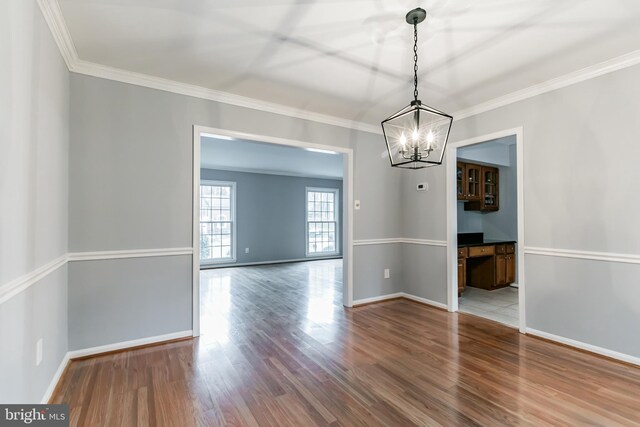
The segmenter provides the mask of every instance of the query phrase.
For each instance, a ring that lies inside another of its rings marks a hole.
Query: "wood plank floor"
[[[354,309],[341,307],[341,262],[332,260],[273,266],[210,270],[202,273],[203,334],[201,338],[71,362],[52,402],[70,404],[71,426],[189,426],[230,425],[236,426],[399,425],[533,425],[640,425],[640,369],[520,334],[516,330],[470,315],[449,313],[403,299]]]

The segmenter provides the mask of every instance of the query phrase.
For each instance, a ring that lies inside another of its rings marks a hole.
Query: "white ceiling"
[[[285,0],[271,1],[245,0],[59,0],[64,19],[81,60],[146,74],[318,113],[374,124],[407,104],[412,96],[412,28],[404,22],[405,12],[419,5],[429,12],[428,20],[419,26],[420,56],[420,97],[425,103],[447,112],[454,112],[640,49],[640,0],[443,0],[414,1],[348,0]]]
[[[336,153],[323,153],[311,151],[306,149],[274,144],[235,139],[230,140],[204,136],[201,140],[201,168],[297,176],[302,176],[319,178],[342,179],[343,173],[343,155]]]

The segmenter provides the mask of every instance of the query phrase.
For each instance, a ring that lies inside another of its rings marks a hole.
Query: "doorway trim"
[[[192,214],[192,242],[193,246],[192,267],[192,328],[194,337],[200,335],[200,264],[199,241],[199,200],[201,145],[201,136],[206,135],[222,136],[229,138],[254,141],[294,147],[318,149],[332,151],[343,155],[343,189],[342,193],[343,213],[342,221],[343,237],[343,306],[352,307],[353,303],[353,190],[354,162],[353,149],[349,148],[270,136],[247,133],[225,129],[193,125],[193,158],[192,167],[193,171]]]
[[[525,274],[524,251],[525,246],[524,219],[524,151],[523,126],[491,133],[448,144],[446,158],[447,226],[447,287],[448,309],[452,313],[458,311],[457,284],[457,199],[455,174],[458,149],[464,147],[508,136],[516,136],[517,192],[517,255],[519,314],[519,331],[524,334],[526,330],[525,283]]]

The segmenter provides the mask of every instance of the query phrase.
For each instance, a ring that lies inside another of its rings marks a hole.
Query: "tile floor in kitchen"
[[[518,328],[519,324],[518,288],[512,287],[508,287],[491,291],[468,286],[462,295],[459,299],[459,311],[479,316]]]

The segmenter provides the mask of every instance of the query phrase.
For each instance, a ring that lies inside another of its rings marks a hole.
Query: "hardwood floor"
[[[508,327],[467,314],[453,314],[403,299],[354,309],[341,307],[341,263],[331,260],[275,266],[209,270],[202,273],[203,334],[200,338],[72,362],[52,402],[70,404],[71,425],[130,426],[266,425],[270,426],[351,425],[371,426],[380,425],[533,425],[640,425],[640,369],[524,335]]]

